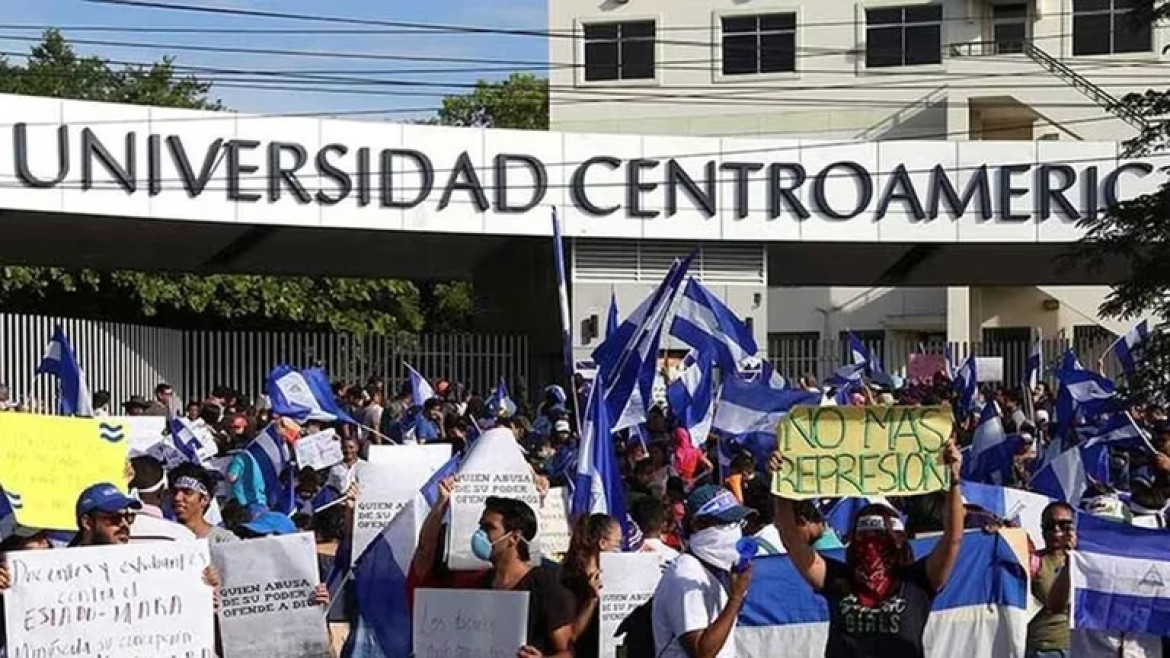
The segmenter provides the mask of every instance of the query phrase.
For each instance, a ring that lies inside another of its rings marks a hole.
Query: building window
[[[1148,52],[1152,50],[1152,34],[1149,13],[1151,6],[1150,0],[1073,0],[1073,52],[1074,56],[1097,55],[1136,52]]]
[[[1023,44],[1027,38],[1028,30],[1028,13],[1026,4],[998,4],[992,6],[993,20],[993,37],[997,54],[1023,53]]]
[[[796,37],[796,13],[771,13],[759,15],[722,17],[722,70],[724,75],[745,75],[796,71],[795,41]]]
[[[795,381],[804,376],[819,377],[821,338],[818,332],[780,332],[768,334],[768,350],[769,360],[777,372],[789,380]]]
[[[866,9],[866,67],[871,68],[909,66],[941,63],[942,7],[935,5]]]
[[[655,78],[655,22],[651,20],[613,23],[584,24],[584,39],[585,81],[601,81],[651,79]]]

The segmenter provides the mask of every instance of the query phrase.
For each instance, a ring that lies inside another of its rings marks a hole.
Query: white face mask
[[[691,536],[688,541],[688,548],[696,557],[710,565],[728,572],[740,560],[736,544],[742,537],[742,530],[739,525],[709,527],[700,531]]]

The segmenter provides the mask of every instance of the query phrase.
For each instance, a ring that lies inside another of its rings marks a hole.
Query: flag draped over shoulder
[[[1026,574],[1007,542],[997,535],[975,532],[965,535],[957,563],[946,586],[936,598],[926,629],[924,640],[928,658],[950,658],[958,656],[1023,656],[1027,632],[1026,602],[1028,594]],[[754,562],[754,576],[734,634],[740,658],[823,658],[828,634],[829,611],[825,599],[814,593],[793,567],[788,556],[758,557]],[[913,541],[914,555],[927,556],[935,539]],[[843,560],[843,550],[823,551],[827,557]]]

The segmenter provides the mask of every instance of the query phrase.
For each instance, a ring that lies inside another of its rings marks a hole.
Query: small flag
[[[41,361],[36,370],[36,374],[51,374],[59,379],[61,390],[59,404],[60,415],[89,417],[93,415],[92,400],[86,379],[70,343],[61,325],[57,325]]]

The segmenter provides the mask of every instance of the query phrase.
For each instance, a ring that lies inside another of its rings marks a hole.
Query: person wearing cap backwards
[[[943,513],[943,534],[928,557],[913,562],[907,544],[900,544],[895,532],[897,512],[885,505],[877,504],[864,506],[855,517],[844,562],[824,557],[804,541],[796,520],[795,501],[774,497],[774,521],[795,568],[814,590],[826,599],[830,616],[826,658],[925,658],[923,635],[935,596],[946,584],[956,563],[963,538],[965,510],[960,488],[961,453],[951,440],[947,442],[942,455],[951,475]],[[769,460],[768,473],[778,473],[785,459],[778,450]]]
[[[214,544],[238,541],[238,537],[226,529],[211,525],[205,518],[215,492],[215,481],[208,471],[199,465],[191,463],[184,463],[171,470],[169,475],[173,509],[177,520],[199,538],[207,538],[210,544]]]
[[[740,505],[732,492],[714,485],[704,485],[695,489],[686,500],[685,522],[688,533],[687,550],[667,567],[653,595],[651,612],[656,658],[733,658],[737,656],[733,634],[752,576],[751,563],[737,573],[732,570],[740,560],[737,544],[742,537],[742,523],[755,511]]]

